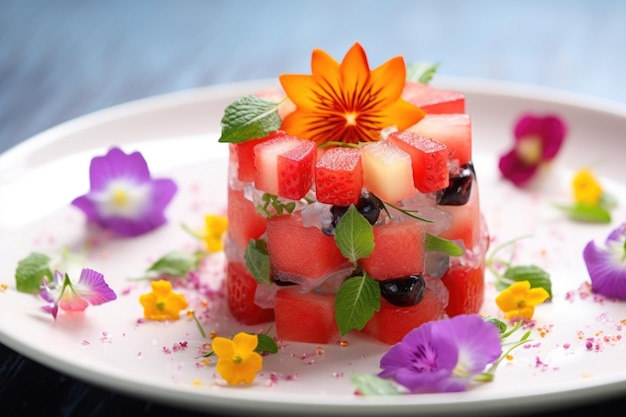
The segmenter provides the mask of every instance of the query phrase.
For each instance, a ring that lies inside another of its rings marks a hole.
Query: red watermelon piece
[[[283,288],[277,291],[275,298],[275,318],[276,334],[279,339],[307,343],[315,343],[326,344],[332,341],[338,334],[338,328],[335,321],[335,312],[334,307],[335,295],[330,293],[301,292],[297,286]]]
[[[369,258],[364,258],[359,261],[364,270],[375,280],[382,280],[405,277],[414,274],[420,274],[424,272],[425,264],[425,228],[423,223],[411,220],[375,226],[373,230],[375,247]]]
[[[450,152],[446,145],[421,135],[408,131],[392,132],[387,139],[411,156],[414,185],[420,192],[425,193],[433,192],[448,187],[449,183],[448,160]]]
[[[449,291],[449,301],[445,312],[451,317],[462,314],[474,314],[479,312],[484,301],[485,284],[484,278],[485,265],[483,261],[480,266],[474,267],[460,263],[453,263],[442,279],[443,283]]]
[[[240,322],[247,325],[258,324],[274,320],[274,310],[260,307],[254,303],[257,286],[259,285],[247,269],[244,264],[237,262],[228,262],[226,269],[226,287],[227,303],[230,311],[234,318]]]
[[[458,159],[459,165],[463,165],[472,160],[472,142],[471,119],[470,114],[456,114],[428,114],[416,124],[407,129],[420,135],[428,137],[447,146],[451,150],[450,160]]]
[[[427,84],[407,81],[403,89],[402,96],[405,100],[422,109],[425,113],[430,114],[465,113],[465,97],[461,92],[446,90],[435,88]]]
[[[405,307],[396,306],[381,298],[381,306],[379,311],[374,313],[374,315],[366,325],[362,331],[366,334],[373,337],[382,342],[390,345],[401,341],[408,332],[427,322],[441,319],[445,317],[445,310],[447,303],[447,292],[441,283],[438,279],[425,277],[426,283],[427,284],[423,299],[416,305]]]

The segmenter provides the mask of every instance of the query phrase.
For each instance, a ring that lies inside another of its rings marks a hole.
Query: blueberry
[[[356,205],[357,211],[365,217],[370,224],[374,225],[378,219],[381,211],[384,207],[384,203],[376,196],[368,191],[363,191]],[[334,230],[340,219],[348,210],[349,206],[341,206],[333,205],[331,208],[332,220],[331,224],[322,228],[323,233],[330,236],[334,235]]]
[[[442,205],[459,206],[467,203],[471,194],[472,184],[476,176],[473,164],[471,161],[460,167],[459,172],[450,176],[450,182],[448,187],[438,192],[437,204]]]
[[[396,278],[380,281],[381,295],[390,303],[397,306],[404,307],[412,306],[418,304],[423,298],[425,292],[426,286],[425,280],[421,274],[417,274],[406,277]]]

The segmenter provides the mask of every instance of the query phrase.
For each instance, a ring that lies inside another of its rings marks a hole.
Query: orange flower
[[[365,52],[359,43],[355,43],[340,64],[321,49],[314,49],[312,56],[312,75],[284,74],[279,77],[282,86],[290,100],[296,105],[296,110],[285,117],[280,128],[292,135],[311,140],[319,144],[329,142],[360,143],[380,140],[380,130],[384,128],[394,126],[401,130],[408,128],[423,118],[424,112],[419,108],[402,99],[401,95],[406,77],[406,69],[403,57],[395,57],[371,72]]]

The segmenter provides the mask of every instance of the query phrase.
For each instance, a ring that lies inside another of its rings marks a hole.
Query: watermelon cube
[[[230,311],[234,318],[241,323],[248,325],[258,324],[274,320],[274,310],[270,308],[263,308],[254,303],[255,297],[258,284],[254,278],[247,269],[245,265],[239,262],[228,262],[226,269],[226,291],[227,303]]]
[[[443,283],[449,291],[449,301],[446,310],[447,315],[451,317],[462,314],[472,314],[479,313],[484,301],[485,284],[484,279],[485,264],[484,260],[477,266],[472,266],[464,263],[454,262],[442,278]]]
[[[481,243],[485,238],[481,232],[482,228],[482,216],[480,211],[478,185],[474,178],[471,189],[469,199],[466,204],[457,206],[447,205],[439,207],[449,212],[451,216],[451,223],[449,228],[441,232],[439,236],[445,239],[454,240],[462,240],[467,250],[471,250],[477,245]]]
[[[363,172],[363,181],[364,187],[384,201],[394,203],[411,196],[416,192],[413,181],[413,173],[411,159],[410,155],[390,141],[385,140],[364,145],[361,149],[361,153]]]
[[[407,81],[403,89],[402,96],[408,102],[420,108],[427,114],[438,114],[465,113],[465,96],[459,92],[439,89],[423,83]]]
[[[250,239],[257,239],[266,231],[266,224],[265,219],[256,211],[254,203],[246,198],[242,189],[228,188],[228,197],[227,216],[229,220],[228,224],[227,235],[230,241],[235,243],[240,248],[245,248]]]
[[[316,155],[316,146],[314,142],[302,139],[282,133],[268,140],[254,146],[254,156],[256,170],[254,182],[257,189],[267,193],[294,200],[298,200],[305,196],[313,184],[314,166]]]
[[[266,237],[272,272],[279,280],[295,282],[303,284],[308,280],[311,286],[315,286],[316,281],[322,282],[321,278],[327,277],[331,274],[343,269],[350,263],[341,253],[337,247],[333,237],[325,235],[317,226],[304,227],[300,212],[290,215],[275,216],[267,219],[267,228]]]
[[[421,193],[430,193],[448,187],[449,183],[448,160],[450,152],[446,145],[428,138],[409,131],[392,132],[387,139],[404,151],[410,154],[412,163],[414,185]]]
[[[426,278],[426,288],[424,296],[420,302],[412,306],[405,307],[393,305],[383,298],[381,298],[381,303],[380,310],[374,313],[374,315],[366,325],[362,332],[384,343],[391,345],[401,341],[406,334],[413,329],[427,322],[441,319],[445,317],[445,310],[447,303],[447,292],[443,289],[436,287],[441,286],[440,280],[433,278]]]
[[[422,274],[425,269],[425,227],[423,223],[413,220],[374,226],[374,249],[370,256],[359,261],[364,270],[375,280],[382,280],[406,277],[413,274]]]
[[[297,286],[282,288],[276,292],[274,309],[276,334],[279,339],[298,342],[326,344],[332,341],[338,334],[338,328],[336,324],[334,307],[335,295],[330,293],[301,292]]]
[[[361,158],[359,150],[355,148],[343,147],[337,147],[326,150],[316,163],[315,172],[315,189],[318,202],[335,205],[346,206],[357,203],[359,199],[363,185],[363,179]]]
[[[428,114],[420,121],[406,130],[425,136],[442,143],[448,147],[451,151],[450,160],[458,159],[459,165],[463,165],[472,160],[472,144],[471,121],[470,114]]]

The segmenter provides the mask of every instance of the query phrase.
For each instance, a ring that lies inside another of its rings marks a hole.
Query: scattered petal
[[[604,247],[599,246],[593,241],[588,242],[583,251],[583,256],[591,281],[592,291],[607,297],[616,298],[626,300],[626,223],[622,223],[621,225],[612,231],[606,239]]]

